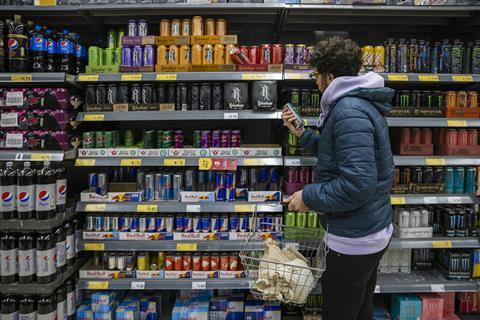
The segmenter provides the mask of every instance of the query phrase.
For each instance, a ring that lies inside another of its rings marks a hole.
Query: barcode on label
[[[0,123],[0,127],[18,127],[18,113],[14,112],[12,113],[5,113],[1,114]]]
[[[10,133],[6,135],[6,140],[5,144],[6,148],[22,148],[23,146],[23,134],[14,134]]]
[[[23,104],[23,92],[7,92],[6,97],[6,105],[9,106],[22,106]]]
[[[205,290],[206,288],[206,282],[192,282],[192,290]]]
[[[224,113],[224,119],[227,120],[233,120],[238,119],[238,113]]]

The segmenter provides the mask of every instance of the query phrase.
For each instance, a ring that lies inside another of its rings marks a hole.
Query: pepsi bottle
[[[57,229],[56,229],[54,235],[55,233],[56,249],[56,265],[57,273],[60,274],[65,272],[66,270],[66,241],[65,230],[61,227]]]
[[[21,16],[15,15],[13,21],[8,22],[8,34],[7,38],[8,48],[8,67],[10,72],[24,72],[28,71],[28,45],[29,39],[28,35],[27,28],[21,21]]]
[[[40,284],[44,284],[52,282],[56,279],[56,263],[55,259],[56,249],[56,245],[55,238],[53,234],[48,233],[46,234],[41,234],[37,237],[36,242],[36,272],[37,282]]]
[[[56,40],[53,34],[51,29],[47,29],[45,32],[46,43],[47,47],[46,62],[46,71],[49,72],[56,72],[57,70],[56,56],[57,46]]]
[[[75,53],[75,65],[76,69],[75,70],[76,74],[85,72],[85,64],[86,66],[85,55],[86,49],[84,45],[80,43],[80,36],[76,34]]]
[[[14,234],[3,234],[0,238],[0,283],[5,284],[13,283],[17,280],[18,264],[17,266],[18,253],[17,240]]]
[[[59,54],[60,56],[60,71],[70,74],[74,74],[75,72],[74,64],[75,60],[74,43],[68,33],[68,30],[63,30],[61,39],[60,40]]]
[[[16,196],[16,190],[17,176],[16,171],[13,167],[13,162],[6,162],[6,168],[0,170],[0,194],[1,198],[0,209],[0,220],[16,219],[16,212],[15,208]]]
[[[19,310],[18,316],[18,320],[35,320],[37,319],[36,314],[36,310],[35,301],[33,298],[29,297],[23,297],[19,302],[18,310]]]
[[[18,308],[17,301],[14,297],[10,296],[3,296],[0,302],[0,319],[4,320],[17,320],[18,318]]]
[[[57,308],[57,320],[66,320],[67,318],[67,304],[66,291],[64,286],[60,286],[55,292],[57,305],[56,310]]]
[[[80,253],[81,249],[79,245],[79,241],[81,241],[82,237],[83,230],[82,229],[82,225],[77,219],[73,219],[72,222],[74,226],[75,232],[75,238],[74,236],[75,242],[75,257],[78,257],[79,253]]]
[[[66,236],[66,261],[69,266],[73,265],[75,260],[75,226],[73,222],[74,221],[69,221],[65,224],[64,228]]]
[[[35,204],[36,214],[36,219],[41,220],[51,219],[55,217],[56,203],[55,205],[56,191],[56,172],[50,166],[50,161],[44,161],[44,167],[37,171],[36,198]]]
[[[60,164],[56,170],[55,169],[56,175],[56,212],[58,213],[65,212],[66,208],[67,186],[67,180],[65,167],[61,165]]]
[[[0,72],[6,72],[5,57],[6,56],[5,51],[4,43],[5,43],[6,28],[6,24],[1,20],[0,21]]]
[[[54,296],[46,296],[48,297],[43,297],[38,300],[37,301],[37,319],[46,320],[57,320],[57,308],[56,297]]]
[[[34,219],[35,217],[35,170],[31,168],[30,162],[24,162],[24,168],[17,170],[17,201],[16,206],[19,219]]]
[[[45,72],[46,70],[47,41],[46,40],[42,33],[42,26],[37,25],[30,40],[30,50],[31,70],[34,72]]]
[[[67,320],[75,320],[76,300],[75,285],[75,281],[71,278],[65,282],[66,293],[67,295]]]
[[[35,279],[35,270],[36,266],[35,259],[36,257],[35,240],[34,236],[30,234],[22,234],[18,239],[18,279],[19,283],[24,284],[33,282]]]

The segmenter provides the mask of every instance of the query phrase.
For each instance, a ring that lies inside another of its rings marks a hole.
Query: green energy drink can
[[[112,131],[106,131],[104,134],[104,147],[107,148],[113,148],[115,147],[114,140],[114,132]]]
[[[307,214],[304,212],[297,212],[296,215],[296,227],[306,228],[307,226]]]
[[[83,148],[95,148],[95,133],[93,132],[83,132],[82,135],[82,142]]]
[[[90,46],[88,50],[88,64],[92,66],[98,66],[99,64],[98,58],[99,52],[98,54],[99,48],[95,46]]]
[[[163,132],[163,148],[171,148],[173,143],[173,131],[169,130]]]
[[[157,148],[163,148],[163,131],[159,130],[157,132]]]
[[[298,142],[297,136],[293,133],[289,131],[288,133],[287,142],[288,145],[287,152],[288,155],[295,155],[297,152],[297,140]]]
[[[320,107],[320,95],[319,91],[312,91],[310,98],[310,105],[313,107]]]
[[[115,61],[114,56],[115,49],[113,48],[108,48],[104,49],[104,65],[113,65]]]
[[[121,145],[120,140],[120,132],[118,130],[114,130],[113,132],[114,136],[114,146],[117,147]]]
[[[195,148],[200,148],[201,146],[201,131],[199,130],[195,130],[193,134],[193,143]]]
[[[121,66],[122,52],[122,48],[116,48],[114,52],[113,65],[119,66],[120,64]]]
[[[104,49],[102,48],[98,48],[97,55],[97,64],[98,66],[102,66],[105,65],[104,56]]]
[[[292,227],[296,225],[296,216],[294,212],[293,212],[287,211],[289,212],[285,212],[285,225],[288,226],[292,226]]]
[[[290,102],[294,105],[298,106],[300,102],[300,97],[299,90],[297,89],[292,89],[290,95]]]
[[[116,46],[117,42],[116,37],[117,37],[116,32],[115,30],[108,30],[107,37],[107,48],[112,48],[113,50]]]
[[[307,219],[307,227],[310,228],[317,228],[318,224],[318,214],[315,212],[308,212]]]
[[[96,148],[103,148],[105,147],[104,142],[105,142],[104,133],[103,131],[96,131],[95,134],[95,144]]]
[[[134,145],[134,135],[132,130],[128,130],[126,131],[125,132],[124,139],[124,143],[125,147],[133,147]]]
[[[145,149],[151,149],[155,148],[156,144],[156,131],[152,130],[144,130],[143,133],[143,145]]]
[[[117,34],[116,39],[116,48],[121,50],[122,46],[122,39],[125,34],[125,30],[121,29],[120,29]]]

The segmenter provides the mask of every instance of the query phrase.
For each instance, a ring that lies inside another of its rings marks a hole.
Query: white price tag
[[[301,164],[300,159],[287,159],[286,162],[285,166],[300,166]]]
[[[462,202],[461,198],[459,197],[448,197],[447,200],[449,204],[461,204]]]
[[[199,205],[187,205],[186,208],[186,212],[201,212],[201,206]]]
[[[195,281],[196,282],[192,282],[192,290],[206,290],[206,283],[205,281],[201,282]]]
[[[135,281],[131,282],[131,289],[134,290],[144,290],[145,288],[145,282],[142,282]]]
[[[24,154],[22,153],[16,153],[15,160],[18,161],[22,161],[24,156]]]
[[[22,148],[23,146],[23,134],[14,134],[10,133],[6,135],[6,139],[5,146],[7,148]]]
[[[18,114],[17,112],[14,112],[10,113],[3,113],[1,114],[0,123],[0,127],[18,127]]]
[[[431,287],[431,292],[445,292],[445,286],[442,284],[432,284]]]
[[[238,119],[238,113],[224,113],[224,119],[227,120],[234,120]]]
[[[299,243],[285,243],[285,249],[290,248],[290,247],[295,249],[298,250],[299,250]]]
[[[381,286],[377,285],[375,287],[374,293],[380,293],[381,291],[380,292],[380,287]]]
[[[434,195],[433,197],[424,197],[424,203],[427,204],[437,204],[437,199]]]
[[[23,92],[7,92],[6,97],[6,105],[9,106],[22,106],[23,104]]]

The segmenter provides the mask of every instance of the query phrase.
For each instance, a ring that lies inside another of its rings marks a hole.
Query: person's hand
[[[290,211],[294,211],[307,212],[311,210],[305,205],[305,204],[303,200],[303,190],[301,190],[296,192],[287,199],[284,201],[289,204],[288,205],[288,210]]]
[[[298,137],[302,136],[305,130],[304,127],[297,129],[294,122],[296,119],[295,115],[286,107],[284,107],[282,111],[282,118],[285,126],[293,133]]]

